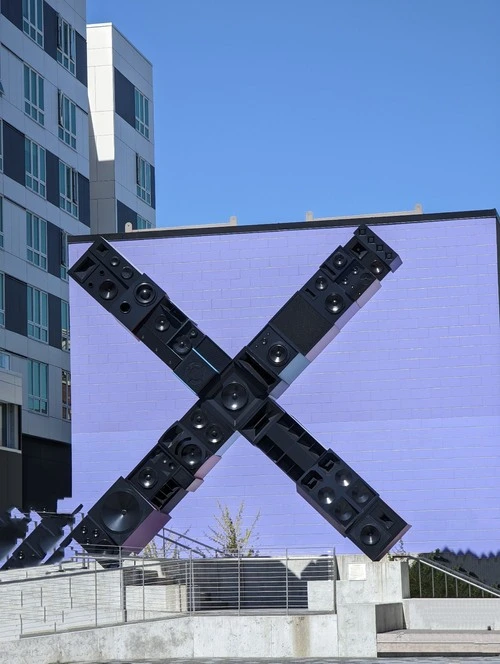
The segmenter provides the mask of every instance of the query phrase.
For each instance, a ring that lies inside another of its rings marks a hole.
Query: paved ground
[[[146,660],[110,660],[104,664],[492,664],[498,662],[498,658],[486,657],[465,657],[421,657],[389,658],[385,659],[379,658],[331,658],[327,659],[315,658],[290,659],[232,658],[180,659]]]

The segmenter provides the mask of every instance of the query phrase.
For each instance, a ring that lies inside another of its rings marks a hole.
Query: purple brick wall
[[[375,231],[401,254],[403,266],[385,279],[380,290],[278,401],[326,446],[339,453],[413,526],[403,541],[407,551],[422,551],[447,547],[483,553],[500,550],[500,449],[500,327],[495,219],[475,219],[381,225]],[[79,287],[71,283],[74,498],[89,508],[120,474],[126,475],[176,418],[180,418],[196,398],[182,382]],[[119,250],[160,284],[172,299],[232,356],[245,345],[337,246],[351,238],[353,228],[327,228],[176,238],[132,239],[115,243]],[[244,499],[249,520],[260,510],[260,547],[336,547],[338,552],[355,552],[354,546],[343,538],[297,495],[294,484],[245,439],[239,439],[205,480],[204,484],[175,509],[169,527],[204,540],[209,525],[213,525],[218,501],[234,508]],[[89,244],[71,245],[72,263],[82,254]]]

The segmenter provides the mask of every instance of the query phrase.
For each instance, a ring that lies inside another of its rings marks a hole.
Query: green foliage
[[[244,556],[248,557],[257,555],[255,544],[259,537],[255,532],[255,528],[260,517],[260,510],[257,514],[249,526],[245,528],[243,526],[245,505],[243,500],[234,516],[230,513],[229,506],[218,504],[220,514],[214,516],[216,524],[215,527],[209,527],[209,533],[205,533],[206,536],[221,553],[226,557]]]
[[[470,584],[463,580],[460,580],[442,571],[433,568],[416,560],[409,560],[410,597],[415,598],[447,598],[445,597],[472,598],[491,597],[486,592],[483,596],[482,590]],[[431,560],[435,558],[439,559],[440,551],[438,550],[429,554],[425,554],[425,557]],[[449,570],[453,571],[454,567]]]

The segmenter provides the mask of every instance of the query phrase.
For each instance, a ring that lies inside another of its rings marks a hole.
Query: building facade
[[[326,447],[341,455],[412,527],[402,545],[406,551],[430,551],[438,548],[467,549],[479,554],[500,551],[500,453],[498,445],[500,398],[499,250],[497,212],[487,211],[363,219],[402,256],[403,266],[383,280],[382,287],[277,401]],[[349,240],[359,221],[349,219],[284,225],[145,232],[107,237],[120,253],[155,280],[187,315],[232,357],[258,333],[287,300],[311,277],[329,254]],[[120,475],[126,477],[175,420],[179,420],[196,401],[196,396],[155,356],[73,281],[69,287],[75,314],[73,324],[73,498],[89,509]],[[260,451],[241,437],[227,452],[195,492],[190,494],[172,511],[171,529],[205,541],[221,503],[234,513],[243,500],[248,526],[259,511],[257,548],[335,548],[339,553],[354,552],[354,546],[340,535],[299,496],[293,483]],[[69,245],[72,264],[88,248],[90,237]]]
[[[90,119],[90,151],[91,173],[90,190],[92,229],[97,233],[123,232],[127,223],[130,229],[147,229],[156,226],[155,209],[155,184],[152,65],[112,24],[87,25]]]
[[[134,228],[154,225],[154,181],[151,65],[110,25],[89,27],[92,49],[87,49],[86,0],[2,0],[0,22],[0,283],[0,509],[13,505],[17,507],[56,510],[58,499],[71,496],[71,402],[70,335],[67,240],[71,236],[124,227],[125,221],[131,221]],[[109,83],[103,75],[112,72]],[[109,56],[110,69],[103,65]],[[111,47],[101,49],[103,41]],[[105,160],[112,154],[114,163]]]

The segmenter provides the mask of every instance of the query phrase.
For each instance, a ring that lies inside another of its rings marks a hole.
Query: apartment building
[[[92,49],[87,51],[86,0],[2,0],[0,18],[0,483],[0,509],[13,505],[55,511],[58,499],[71,496],[71,407],[70,330],[67,237],[123,229],[128,221],[134,229],[154,226],[154,177],[151,66],[111,24],[88,27]]]

